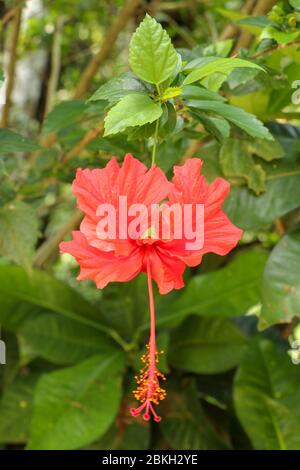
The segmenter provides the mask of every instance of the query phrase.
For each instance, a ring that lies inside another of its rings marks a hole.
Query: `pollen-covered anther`
[[[152,414],[155,421],[158,422],[162,419],[154,412],[153,404],[156,405],[166,397],[166,392],[160,385],[159,380],[165,380],[164,374],[159,371],[156,366],[158,362],[158,352],[155,352],[155,357],[151,359],[149,351],[149,345],[147,345],[147,352],[140,358],[145,365],[141,370],[140,375],[136,377],[137,387],[133,394],[136,399],[141,402],[141,406],[131,409],[131,414],[135,417],[139,415],[143,412],[143,419],[147,421],[149,420]]]

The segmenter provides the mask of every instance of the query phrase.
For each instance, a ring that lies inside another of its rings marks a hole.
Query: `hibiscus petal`
[[[212,252],[223,256],[230,252],[236,245],[241,238],[243,233],[243,231],[230,222],[230,221],[226,214],[221,211],[217,212],[214,216],[205,221],[204,232],[204,246],[201,251],[203,254],[208,252]]]
[[[206,193],[207,187],[205,177],[200,174],[201,172],[203,161],[197,158],[187,159],[183,166],[174,166],[174,174],[173,181],[174,185],[169,198],[171,202],[201,203]]]
[[[99,204],[104,203],[109,203],[116,204],[116,196],[114,190],[119,172],[119,167],[116,159],[114,156],[103,169],[77,169],[76,177],[72,185],[73,192],[77,197],[77,206],[84,212],[92,216],[95,215]]]
[[[171,186],[165,175],[160,168],[154,166],[149,169],[138,160],[134,158],[131,154],[126,154],[123,165],[121,167],[118,181],[119,191],[119,195],[126,195],[128,199],[128,204],[141,203],[147,206],[153,203],[158,203],[168,196]]]
[[[169,292],[174,289],[179,289],[184,287],[184,282],[182,276],[185,269],[185,265],[184,262],[169,255],[170,254],[157,246],[156,249],[150,250],[149,254],[150,258],[151,274],[152,277],[156,282],[158,286],[160,294],[165,294]]]
[[[82,232],[76,231],[72,233],[73,237],[73,241],[63,242],[60,245],[60,251],[63,253],[68,253],[72,255],[80,265],[81,270],[77,279],[82,280],[88,278],[94,280],[98,288],[104,288],[110,282],[125,282],[134,278],[141,270],[143,259],[143,253],[138,249],[129,256],[116,256],[111,252],[103,252],[96,248],[90,246]]]
[[[136,244],[130,239],[112,239],[106,240],[100,237],[97,231],[97,225],[100,218],[98,217],[85,216],[81,223],[80,228],[80,232],[84,234],[85,237],[90,245],[103,251],[108,252],[113,251],[115,255],[127,256],[133,252],[136,248]]]
[[[208,186],[206,195],[204,203],[205,203],[205,216],[206,218],[213,215],[216,212],[220,210],[230,190],[230,183],[222,178],[216,178],[215,181]]]

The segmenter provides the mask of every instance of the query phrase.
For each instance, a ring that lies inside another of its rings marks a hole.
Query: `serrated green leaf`
[[[256,449],[263,450],[300,450],[300,439],[298,429],[298,424],[300,416],[300,379],[299,370],[292,363],[286,352],[277,350],[270,341],[256,339],[244,356],[237,373],[234,386],[234,395],[235,407],[239,418],[244,428]]]
[[[111,103],[115,103],[121,100],[125,96],[132,93],[137,93],[148,94],[147,89],[144,84],[139,81],[131,72],[126,72],[120,76],[113,78],[100,87],[91,97],[88,101],[108,100]]]
[[[148,123],[152,123],[160,117],[162,113],[162,108],[160,104],[155,102],[148,96],[140,94],[130,94],[125,97],[109,111],[105,119],[105,136],[116,134],[122,132],[129,127],[142,126]]]
[[[190,372],[204,374],[213,374],[226,371],[236,366],[239,362],[243,354],[246,343],[246,339],[239,329],[226,319],[206,318],[201,318],[193,315],[183,322],[178,329],[172,333],[168,353],[168,360],[173,367],[185,370]]]
[[[4,155],[9,153],[26,152],[30,152],[39,149],[39,146],[34,142],[29,139],[6,128],[2,128],[0,131],[0,155]]]
[[[222,74],[230,72],[234,69],[242,67],[249,68],[255,68],[259,70],[264,71],[264,69],[258,65],[254,63],[242,59],[220,58],[215,58],[215,59],[205,64],[189,73],[183,82],[183,86],[199,81],[204,78],[215,73],[222,73]]]
[[[44,374],[37,384],[34,397],[31,435],[28,448],[36,450],[59,450],[76,449],[87,445],[102,436],[112,423],[118,410],[121,397],[121,386],[120,373],[124,365],[124,359],[121,353],[114,353],[94,356],[75,366],[46,374]]]
[[[11,202],[0,209],[0,254],[4,256],[18,264],[28,267],[31,263],[34,252],[34,248],[39,235],[39,221],[35,211],[28,205],[19,201]]]
[[[268,140],[273,140],[273,136],[265,126],[253,115],[247,112],[240,108],[226,104],[212,101],[200,100],[190,100],[186,102],[191,108],[195,108],[201,110],[210,111],[216,114],[220,115],[240,128],[253,137],[257,137]]]
[[[158,85],[168,79],[172,74],[178,63],[178,59],[177,54],[166,31],[161,28],[163,27],[147,14],[144,19],[135,32],[132,37],[129,48],[129,61],[131,68],[136,75],[144,81]]]

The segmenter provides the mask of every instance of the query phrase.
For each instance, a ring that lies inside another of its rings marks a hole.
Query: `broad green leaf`
[[[88,450],[128,450],[133,450],[135,451],[148,449],[150,444],[150,429],[149,424],[142,420],[138,420],[128,415],[129,416],[124,416],[121,428],[119,422],[115,422],[101,439],[88,447]]]
[[[240,128],[253,137],[257,137],[262,139],[273,140],[272,134],[269,131],[255,116],[237,107],[222,103],[212,101],[200,100],[188,100],[187,103],[189,107],[212,112],[216,114],[220,115]]]
[[[85,446],[94,441],[104,434],[112,423],[117,413],[121,397],[121,381],[120,373],[124,364],[123,357],[120,353],[96,355],[75,366],[44,374],[37,384],[34,396],[31,435],[28,448],[36,450],[60,450],[75,449]]]
[[[225,267],[214,272],[198,275],[191,278],[188,282],[184,290],[173,300],[166,297],[162,298],[158,304],[157,321],[157,325],[165,325],[172,326],[177,325],[189,314],[194,313],[201,316],[228,317],[238,316],[247,312],[249,308],[260,302],[260,291],[261,279],[267,255],[263,252],[259,250],[249,250],[239,255],[229,264]]]
[[[139,126],[155,121],[162,115],[162,108],[160,104],[155,102],[148,96],[134,93],[126,96],[119,101],[108,113],[105,119],[105,136],[120,133],[127,129],[128,127]]]
[[[279,322],[287,322],[291,321],[293,317],[300,315],[300,231],[298,230],[283,237],[281,241],[274,248],[267,262],[264,273],[262,288],[263,305],[260,323],[263,328]]]
[[[158,85],[168,79],[177,66],[178,60],[177,54],[166,31],[161,28],[163,27],[147,14],[133,35],[129,47],[129,61],[131,68],[136,75],[144,81]]]
[[[135,382],[131,381],[126,386],[122,399],[122,406],[118,418],[101,438],[88,447],[88,450],[144,450],[149,448],[151,435],[151,424],[142,419],[137,419],[131,415],[130,408],[136,405],[132,392],[132,390],[135,386]]]
[[[1,339],[5,345],[5,356],[6,362],[5,367],[0,367],[0,390],[4,390],[14,379],[18,373],[20,362],[19,345],[19,341],[15,334],[4,329],[2,324],[1,326]]]
[[[282,158],[285,153],[283,148],[277,140],[271,141],[255,139],[247,142],[248,147],[252,154],[254,154],[258,156],[264,160],[268,162],[273,160]]]
[[[26,152],[36,151],[39,147],[38,145],[29,139],[6,128],[2,128],[0,131],[0,155],[4,155],[9,153]]]
[[[107,100],[111,103],[115,103],[121,100],[125,96],[132,93],[138,93],[147,94],[147,89],[131,72],[127,72],[117,77],[113,78],[100,87],[91,97],[89,101]]]
[[[36,374],[29,373],[29,375],[20,376],[11,384],[6,388],[0,402],[0,413],[1,417],[0,422],[0,442],[13,444],[24,443],[28,440],[32,408],[32,399],[34,387],[39,376]]]
[[[230,124],[226,120],[222,119],[215,118],[209,117],[204,113],[194,110],[196,111],[191,111],[191,115],[195,118],[202,123],[206,131],[214,136],[220,142],[229,137],[230,133]]]
[[[39,221],[35,211],[32,207],[27,204],[20,201],[14,201],[7,204],[0,209],[0,255],[28,268],[31,263],[34,252],[34,250],[39,234]]]
[[[290,5],[297,10],[300,10],[300,0],[289,0]]]
[[[244,336],[236,326],[228,320],[223,318],[203,318],[192,316],[185,320],[171,335],[171,339],[168,354],[168,358],[170,363],[173,367],[195,373],[208,374],[213,374],[223,372],[233,368],[239,363],[245,348],[246,340]]]
[[[76,122],[81,118],[82,118],[86,109],[86,105],[84,101],[76,100],[70,100],[68,101],[64,101],[56,105],[53,109],[47,116],[44,123],[43,128],[43,132],[48,133],[57,132]]]
[[[286,162],[286,158],[283,158],[277,162],[270,164],[262,165],[267,174],[266,179],[266,191],[258,197],[246,188],[238,188],[232,187],[223,207],[233,222],[244,229],[252,229],[256,230],[266,227],[271,224],[279,217],[300,206],[300,169],[297,162],[290,164]],[[278,197],[281,193],[285,197]]]
[[[223,74],[233,70],[233,69],[242,67],[249,68],[255,68],[262,71],[265,69],[256,64],[242,59],[234,58],[236,59],[228,58],[216,58],[211,61],[192,71],[185,79],[183,83],[183,86],[191,84],[217,72]]]
[[[26,349],[29,349],[32,354],[37,355],[51,362],[59,364],[70,364],[75,363],[102,352],[116,351],[116,346],[101,332],[95,329],[51,312],[40,312],[39,316],[34,316],[22,324],[18,332],[26,342]]]
[[[192,99],[209,100],[213,100],[221,102],[225,102],[227,100],[226,99],[217,93],[214,92],[206,89],[206,88],[194,85],[188,85],[183,88],[182,94],[182,98],[185,99]]]
[[[299,424],[300,412],[300,379],[299,370],[291,361],[286,352],[278,351],[273,343],[268,340],[254,340],[242,360],[235,379],[234,390],[234,397],[236,412],[244,428],[256,449],[263,450],[300,450]]]
[[[225,177],[237,182],[246,182],[249,188],[253,190],[257,195],[265,190],[265,183],[266,175],[261,165],[255,163],[255,162],[251,155],[246,142],[239,139],[227,139],[223,144],[220,150],[220,163]]]
[[[211,423],[205,414],[200,403],[195,383],[190,381],[184,389],[181,384],[174,383],[172,387],[168,385],[168,391],[166,400],[161,406],[163,417],[160,427],[165,438],[173,449],[194,450],[209,450],[226,448],[226,445],[221,440],[213,428]]]
[[[85,300],[75,291],[66,284],[56,279],[45,272],[37,270],[31,270],[29,274],[22,268],[15,266],[6,266],[0,266],[0,294],[2,305],[0,312],[0,322],[4,325],[8,325],[9,329],[13,329],[17,327],[16,323],[13,317],[16,315],[19,321],[24,320],[24,315],[29,314],[32,310],[32,306],[37,306],[63,315],[68,318],[76,320],[84,324],[100,330],[107,330],[101,324],[101,314],[95,307]],[[18,309],[21,308],[20,316],[18,316]]]
[[[168,137],[173,133],[176,128],[177,118],[176,110],[173,104],[169,102],[168,102],[163,105],[163,108],[164,112],[160,119],[159,130],[159,135],[162,139],[166,139]]]

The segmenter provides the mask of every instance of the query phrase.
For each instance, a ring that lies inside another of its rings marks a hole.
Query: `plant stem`
[[[151,165],[153,166],[155,163],[156,151],[158,135],[159,123],[159,119],[157,119],[155,129],[154,137],[154,141],[152,151],[152,160]]]
[[[156,151],[158,137],[159,123],[159,119],[157,119],[155,129],[153,146],[152,151],[152,160],[151,165],[152,167],[155,163]],[[160,89],[158,84],[156,85],[158,96],[159,94],[159,98],[161,98],[161,94]]]

